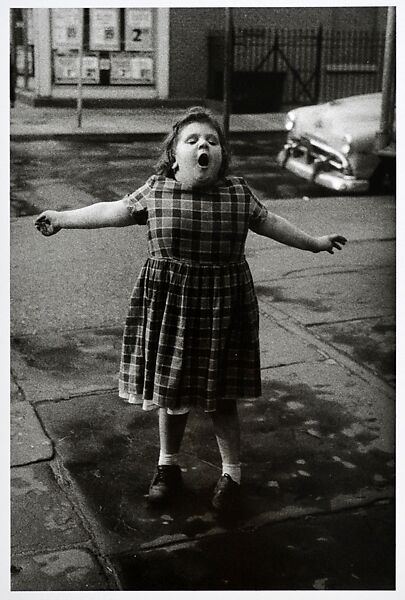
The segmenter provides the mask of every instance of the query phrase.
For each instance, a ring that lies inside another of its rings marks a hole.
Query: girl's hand
[[[45,236],[50,236],[55,234],[60,231],[61,227],[58,221],[58,211],[48,210],[40,214],[34,223],[36,228]]]
[[[346,237],[336,234],[329,235],[323,236],[316,238],[317,244],[317,248],[313,252],[326,251],[333,255],[335,249],[341,250],[347,241]]]

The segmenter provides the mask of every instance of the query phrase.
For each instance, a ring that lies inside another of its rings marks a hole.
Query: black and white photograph
[[[9,94],[5,106],[9,165],[5,225],[9,314],[3,342],[9,381],[3,401],[9,426],[5,494],[5,592],[99,592],[111,598],[115,592],[293,593],[374,592],[380,597],[400,592],[397,460],[397,294],[400,286],[397,270],[396,78],[400,8],[396,2],[232,3],[15,3],[3,8],[4,36],[9,45]]]

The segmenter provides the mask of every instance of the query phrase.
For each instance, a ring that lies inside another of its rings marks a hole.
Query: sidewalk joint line
[[[340,319],[332,321],[328,321],[312,322],[305,325],[306,328],[309,328],[321,326],[325,326],[344,323],[358,323],[369,320],[377,320],[383,318],[396,318],[395,313],[384,313],[376,315],[366,315],[362,317],[354,318]]]
[[[120,402],[124,402],[124,404],[128,404],[118,396],[118,385],[117,387],[107,388],[102,388],[95,390],[79,392],[73,392],[65,397],[60,397],[44,398],[34,402],[34,406],[39,406],[53,402],[58,403],[68,401],[79,398],[84,397],[88,397],[95,396],[103,394],[107,394],[117,392],[117,398]]]
[[[296,321],[289,315],[278,308],[274,307],[268,307],[263,301],[259,300],[259,312],[267,319],[272,319],[282,328],[300,337],[305,341],[313,345],[335,360],[338,364],[352,373],[367,383],[370,387],[374,387],[385,394],[391,399],[395,400],[396,395],[395,390],[389,384],[382,380],[370,370],[369,370],[355,362],[349,357],[331,345],[326,343],[310,332],[301,324]]]
[[[255,279],[254,284],[261,284],[261,285],[269,283],[273,284],[276,283],[284,283],[287,281],[292,281],[314,277],[344,274],[357,274],[366,272],[385,271],[390,270],[395,271],[395,264],[387,263],[371,267],[373,266],[362,265],[359,269],[349,269],[343,264],[341,268],[334,270],[327,270],[324,266],[305,268],[284,273],[277,277],[271,278]],[[302,272],[302,275],[297,274]]]

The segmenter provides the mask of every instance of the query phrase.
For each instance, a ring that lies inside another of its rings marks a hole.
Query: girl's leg
[[[168,414],[166,409],[160,408],[159,411],[159,426],[160,448],[159,465],[174,465],[178,464],[178,455],[181,445],[188,417],[188,412],[181,414]]]
[[[151,504],[159,505],[168,501],[180,490],[182,482],[180,468],[178,464],[178,455],[183,437],[187,421],[188,413],[178,414],[168,414],[166,409],[159,408],[159,425],[160,451],[157,469],[150,486],[148,499]]]
[[[222,475],[228,474],[236,484],[240,484],[241,477],[240,454],[240,429],[239,418],[236,405],[236,402],[230,412],[219,412],[211,413],[211,417],[213,422],[214,431],[222,461]]]

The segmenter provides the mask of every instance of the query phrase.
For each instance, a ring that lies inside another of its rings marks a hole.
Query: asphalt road
[[[100,142],[57,140],[11,142],[11,217],[17,217],[37,214],[46,208],[65,208],[92,201],[92,199],[115,200],[140,186],[152,172],[159,153],[159,145],[155,142]],[[276,156],[284,143],[285,133],[252,135],[248,140],[240,138],[232,141],[232,171],[236,174],[241,174],[264,196],[270,198],[331,197],[334,193],[300,179],[277,165]],[[57,183],[66,194],[46,194],[46,187]],[[72,186],[77,190],[69,194]]]

